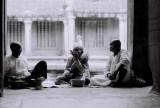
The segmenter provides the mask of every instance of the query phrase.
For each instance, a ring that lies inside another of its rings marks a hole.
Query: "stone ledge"
[[[43,59],[48,60],[67,60],[68,58],[69,57],[70,57],[70,55],[68,56],[27,56],[28,60],[39,60]],[[90,60],[107,60],[109,56],[105,55],[90,55]]]
[[[59,64],[57,63],[51,63],[53,64],[50,63],[48,64],[47,65],[47,69],[48,71],[55,70],[55,71],[58,70],[64,70],[66,65],[66,63]],[[103,63],[97,63],[95,64],[89,64],[90,70],[92,72],[100,72],[98,71],[103,72],[105,68],[105,64]],[[32,70],[36,64],[32,63],[30,63],[30,66]]]
[[[31,68],[32,70],[34,67],[39,61],[44,60],[47,62],[47,67],[48,71],[53,71],[51,70],[55,71],[53,70],[57,71],[61,71],[65,69],[66,64],[68,56],[67,57],[65,56],[61,56],[45,57],[40,56],[33,57],[35,56],[29,56],[31,57],[27,57]],[[97,56],[92,55],[91,57],[90,55],[89,63],[90,71],[93,72],[103,72],[105,68],[106,62],[108,60],[108,56],[101,55]]]

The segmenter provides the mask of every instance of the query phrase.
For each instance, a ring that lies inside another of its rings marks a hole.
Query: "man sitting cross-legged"
[[[41,89],[41,82],[45,80],[47,77],[47,63],[44,61],[40,61],[35,67],[32,72],[28,72],[30,71],[29,67],[28,62],[25,56],[21,55],[22,49],[21,43],[17,42],[13,42],[10,44],[10,48],[12,53],[13,54],[5,56],[4,63],[4,70],[5,74],[4,81],[5,85],[10,87],[11,88],[20,89],[18,88],[23,88],[31,86],[38,88],[36,89]]]
[[[88,54],[83,54],[83,47],[79,46],[77,46],[73,48],[73,51],[71,51],[72,57],[68,58],[67,64],[63,74],[62,76],[58,76],[55,81],[55,84],[59,85],[62,84],[66,84],[70,83],[70,80],[73,79],[80,79],[84,78],[85,80],[85,85],[88,85],[90,81],[89,79],[90,79],[89,67],[88,62],[88,58],[89,60]]]
[[[129,51],[122,49],[121,48],[121,42],[118,40],[112,40],[110,43],[110,51],[114,53],[110,56],[108,61],[107,62],[106,68],[104,74],[105,75],[92,77],[90,81],[90,86],[108,86],[108,85],[116,87],[119,86],[126,86],[131,80],[132,74],[133,76],[133,70],[132,72],[130,68],[131,64]]]

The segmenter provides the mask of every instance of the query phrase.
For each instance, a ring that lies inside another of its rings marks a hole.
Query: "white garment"
[[[20,77],[25,77],[30,75],[29,71],[28,73],[29,67],[27,60],[24,56],[21,55],[17,58],[11,55],[7,56],[5,56],[4,63],[4,67],[5,75],[13,76]]]
[[[120,50],[120,51],[115,57],[113,54],[110,56],[108,62],[107,60],[107,64],[105,70],[104,75],[98,76],[98,77],[96,76],[91,78],[91,82],[90,85],[92,86],[96,85],[96,86],[100,85],[98,86],[106,86],[110,84],[108,83],[112,82],[106,77],[105,77],[107,73],[111,73],[117,70],[121,64],[123,64],[125,69],[127,70],[127,72],[122,82],[123,83],[125,83],[129,81],[131,77],[131,71],[130,69],[131,63],[129,51],[125,50]]]
[[[95,76],[91,78],[90,82],[90,86],[106,86],[110,84],[111,82],[111,80],[110,80],[103,75],[95,75]]]
[[[130,76],[131,72],[130,68],[131,64],[131,59],[130,54],[128,50],[122,50],[124,49],[120,50],[120,51],[115,57],[113,54],[110,56],[108,61],[107,62],[106,68],[104,73],[106,76],[106,73],[111,73],[117,70],[121,64],[123,64],[125,69],[127,70],[127,72],[124,78],[123,82],[128,82],[126,81],[130,80]]]

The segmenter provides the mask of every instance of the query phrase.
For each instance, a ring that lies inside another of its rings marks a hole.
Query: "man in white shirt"
[[[10,86],[10,88],[22,88],[28,86],[36,86],[35,82],[30,79],[35,79],[39,78],[43,79],[47,78],[47,63],[44,61],[40,61],[35,67],[31,73],[27,60],[25,56],[21,55],[22,49],[21,43],[17,42],[13,42],[10,44],[10,48],[13,54],[5,56],[4,63],[4,69],[5,79],[5,83],[9,83],[10,84],[6,86]],[[20,85],[20,83],[16,84],[18,78],[19,81],[25,82],[24,83]]]
[[[122,49],[121,48],[121,44],[120,40],[112,40],[110,43],[110,51],[114,53],[112,54],[111,54],[108,61],[107,62],[106,69],[105,67],[104,75],[102,76],[96,77],[92,77],[90,81],[90,85],[92,86],[96,85],[97,86],[108,86],[106,85],[115,86],[123,86],[130,82],[132,74],[133,71],[130,69],[131,63],[129,51]]]

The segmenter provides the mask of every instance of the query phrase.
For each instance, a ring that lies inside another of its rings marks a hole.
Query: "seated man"
[[[75,46],[77,47],[74,47],[73,51],[71,51],[72,57],[68,58],[68,59],[67,63],[66,68],[62,76],[58,76],[55,81],[55,84],[59,85],[62,84],[69,84],[71,79],[85,79],[85,85],[88,85],[90,81],[89,79],[90,77],[89,69],[88,60],[89,59],[88,54],[83,54],[83,47],[79,46]]]
[[[102,76],[96,77],[96,76],[91,78],[90,82],[90,86],[108,86],[106,85],[115,86],[122,86],[126,84],[130,81],[131,77],[131,73],[130,66],[131,65],[130,56],[129,52],[126,50],[121,49],[121,42],[118,40],[112,40],[110,43],[110,51],[114,53],[110,56],[108,61],[107,62],[106,68],[104,74],[104,76]]]
[[[20,43],[18,42],[12,42],[10,45],[10,47],[12,54],[7,56],[5,56],[4,63],[4,70],[5,74],[4,81],[5,85],[10,87],[11,88],[22,88],[30,86],[36,86],[36,82],[38,83],[47,78],[47,63],[44,61],[40,61],[35,67],[32,72],[29,72],[29,66],[27,60],[24,56],[21,55],[22,49],[22,47]],[[35,79],[35,81],[34,81],[30,79]]]

